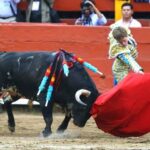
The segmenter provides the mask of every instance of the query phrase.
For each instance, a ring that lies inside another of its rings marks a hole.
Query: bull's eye
[[[69,68],[72,68],[73,66],[73,62],[69,61],[68,60],[67,64]]]

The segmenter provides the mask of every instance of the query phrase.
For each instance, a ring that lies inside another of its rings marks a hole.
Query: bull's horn
[[[85,95],[87,98],[91,93],[91,92],[87,90],[83,89],[78,90],[75,94],[75,97],[76,101],[82,105],[86,106],[88,104],[85,104],[85,103],[81,101],[80,97],[81,95]]]

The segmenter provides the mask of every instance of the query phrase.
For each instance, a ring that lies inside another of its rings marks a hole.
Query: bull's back
[[[49,66],[53,59],[53,57],[52,53],[48,52],[11,52],[9,53],[4,53],[0,55],[0,70],[4,76],[8,74],[9,74],[13,83],[24,96],[33,97],[37,93],[38,87],[41,81],[44,76],[46,70],[48,66]]]

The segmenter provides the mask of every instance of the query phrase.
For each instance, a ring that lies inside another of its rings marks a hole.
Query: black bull
[[[52,112],[53,108],[53,104],[56,103],[63,107],[66,111],[65,117],[62,123],[58,127],[57,131],[62,132],[66,129],[71,118],[73,118],[73,123],[82,128],[90,117],[90,110],[93,103],[95,101],[99,94],[94,83],[84,68],[83,65],[74,59],[73,60],[72,54],[66,53],[68,52],[60,51],[59,59],[57,53],[51,52],[8,52],[0,53],[0,82],[1,96],[7,95],[5,100],[4,98],[4,104],[6,108],[8,115],[8,125],[13,132],[15,128],[15,122],[13,114],[12,109],[11,103],[19,99],[19,98],[24,97],[31,100],[35,100],[39,102],[43,117],[46,124],[45,128],[43,131],[43,136],[47,136],[52,133],[51,129],[51,125],[53,120]],[[46,100],[47,91],[49,84],[49,82],[46,84],[44,90],[37,96],[38,89],[41,82],[45,74],[46,69],[51,65],[52,64],[52,72],[48,78],[49,81],[54,73],[56,78],[53,86],[54,88],[51,99],[48,103],[48,106],[45,106]],[[66,61],[69,67],[69,75],[67,76],[63,73],[62,66],[64,61]],[[75,94],[79,96],[77,96],[80,100],[80,95],[82,100],[87,105],[82,105],[75,99]],[[81,88],[87,90],[86,92],[80,91]],[[87,91],[91,94],[87,96]]]

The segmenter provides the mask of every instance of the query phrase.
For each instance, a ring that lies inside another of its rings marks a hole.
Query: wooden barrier
[[[80,6],[81,0],[55,0],[54,4],[54,8],[59,11],[80,11]],[[101,1],[103,0],[99,1],[101,0],[96,0],[96,6],[102,11],[114,11],[114,2],[111,0],[103,1],[105,0]],[[22,2],[24,1],[20,2],[19,7],[24,10],[27,8],[27,2]]]
[[[56,10],[63,11],[78,11],[80,10],[80,6],[81,0],[55,0],[54,7]],[[96,6],[97,6],[99,10],[104,11],[115,11],[115,0],[95,0],[96,4]],[[150,12],[150,7],[149,3],[137,3],[133,0],[130,0],[134,7],[134,11],[137,12],[145,12],[143,11],[147,12],[146,11]],[[129,2],[129,0],[125,0],[124,2]]]
[[[54,4],[54,8],[59,11],[80,11],[80,6],[81,0],[55,0]],[[99,10],[104,11],[111,11],[109,12],[113,11],[114,13],[115,9],[115,0],[95,0],[96,4],[96,6],[97,6]],[[134,11],[137,12],[150,12],[150,7],[149,3],[137,3],[133,0],[130,0],[134,7]],[[19,5],[19,7],[23,9],[24,11],[27,7],[27,3],[22,1],[21,1]],[[123,1],[125,2],[129,1],[127,0]]]
[[[97,67],[107,75],[105,80],[99,78],[99,76],[89,71],[90,74],[94,79],[97,86],[101,91],[105,91],[111,88],[113,85],[111,69],[112,61],[108,59],[108,52],[109,44],[107,38],[109,31],[109,27],[91,27],[73,26],[69,25],[47,24],[43,24],[20,23],[12,24],[0,24],[0,47],[1,51],[47,51],[58,50],[61,48],[74,53],[79,56],[91,63]],[[138,44],[139,53],[139,57],[138,61],[144,68],[145,72],[150,72],[150,32],[150,27],[145,27],[141,28],[135,28],[131,30]]]

